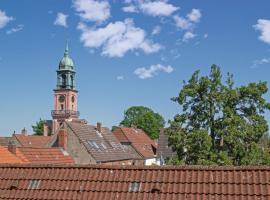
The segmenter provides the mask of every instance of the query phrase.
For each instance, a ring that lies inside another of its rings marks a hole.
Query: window
[[[99,137],[103,137],[101,133],[98,131],[96,131],[96,133]]]
[[[38,189],[38,188],[40,184],[40,180],[30,180],[29,184],[28,189]]]
[[[74,79],[72,75],[70,76],[71,80],[71,86],[73,90],[74,87]]]
[[[66,88],[66,81],[67,83],[66,79],[66,75],[64,74],[62,74],[62,88]]]
[[[129,186],[129,192],[138,192],[140,189],[141,183],[139,182],[131,182]]]
[[[94,141],[93,140],[93,144],[98,150],[99,148],[98,144]]]
[[[61,110],[64,110],[64,106],[65,105],[61,104]]]
[[[89,145],[93,148],[100,149],[99,145],[94,141],[90,141],[92,140],[88,141],[87,141]]]

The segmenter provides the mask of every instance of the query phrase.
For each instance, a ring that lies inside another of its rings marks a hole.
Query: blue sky
[[[182,81],[188,79],[195,70],[200,69],[203,75],[209,73],[211,63],[220,65],[224,74],[230,72],[234,74],[236,84],[240,85],[261,80],[269,81],[270,69],[270,0],[252,1],[241,0],[235,1],[219,0],[213,1],[207,0],[201,1],[193,0],[149,1],[129,0],[125,1],[63,0],[45,0],[41,1],[31,0],[0,0],[0,68],[1,72],[0,87],[1,94],[0,109],[0,135],[10,135],[14,130],[18,133],[24,126],[31,132],[31,127],[39,118],[46,119],[51,119],[50,112],[53,107],[53,90],[56,84],[56,70],[59,62],[63,55],[66,40],[69,39],[70,53],[76,65],[77,76],[76,80],[79,93],[79,109],[81,113],[81,118],[86,118],[92,125],[99,121],[108,126],[116,125],[122,120],[124,110],[133,105],[142,105],[150,107],[164,116],[166,120],[171,119],[180,109],[178,105],[170,101],[170,98],[177,95],[182,85]],[[270,101],[269,94],[265,96]]]

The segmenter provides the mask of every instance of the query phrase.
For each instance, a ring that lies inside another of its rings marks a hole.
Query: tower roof
[[[59,70],[74,70],[74,65],[73,61],[69,56],[69,52],[68,43],[66,43],[66,47],[65,49],[64,56],[61,60],[59,64]]]

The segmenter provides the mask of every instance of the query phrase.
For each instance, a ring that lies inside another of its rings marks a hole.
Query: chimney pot
[[[8,147],[8,151],[11,152],[11,153],[16,155],[16,145],[14,141],[9,141]]]
[[[43,136],[48,136],[48,135],[49,129],[48,131],[49,128],[47,124],[45,122],[43,125]]]
[[[101,132],[101,130],[102,124],[99,122],[97,122],[97,131],[100,132]]]
[[[27,131],[24,127],[21,132],[22,135],[27,136]]]

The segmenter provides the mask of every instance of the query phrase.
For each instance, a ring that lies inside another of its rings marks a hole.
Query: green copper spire
[[[59,70],[72,70],[73,72],[74,68],[74,64],[73,61],[69,56],[69,51],[68,42],[66,42],[66,47],[64,52],[64,56],[60,62],[59,65]]]
[[[64,56],[69,56],[69,50],[68,45],[68,41],[66,41],[66,46]]]
[[[73,61],[70,57],[69,55],[69,51],[68,42],[66,42],[66,46],[65,48],[64,55],[59,64],[59,68],[57,71],[57,89],[68,89],[75,90],[75,75],[76,73],[74,69],[74,65]]]

